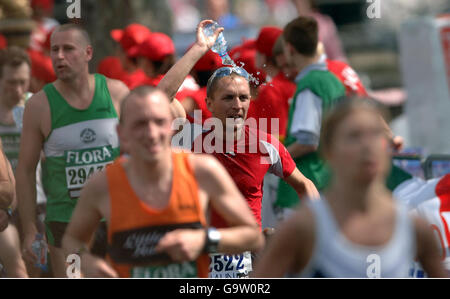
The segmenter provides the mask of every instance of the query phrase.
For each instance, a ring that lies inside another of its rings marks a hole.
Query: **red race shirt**
[[[278,137],[283,141],[286,131],[289,112],[289,101],[293,96],[296,89],[296,85],[285,77],[284,72],[279,72],[272,80],[271,82],[264,86],[261,85],[257,99],[251,101],[247,118],[255,118],[257,121],[259,129]],[[279,119],[279,129],[272,131],[271,126],[271,118]],[[264,118],[267,119],[267,123],[266,128],[262,127],[260,118]]]
[[[260,227],[261,227],[261,212],[263,191],[262,187],[265,174],[270,172],[282,178],[290,176],[296,167],[295,163],[285,147],[274,137],[262,131],[245,126],[244,133],[238,141],[237,140],[229,151],[225,145],[217,147],[222,149],[216,150],[216,138],[212,135],[213,131],[205,132],[194,141],[192,150],[195,152],[209,153],[218,159],[228,172],[247,202]],[[218,228],[228,227],[226,222],[212,209],[211,220],[211,225]],[[212,137],[211,142],[207,142],[208,140]],[[212,147],[208,146],[210,143]]]
[[[346,89],[346,95],[352,95],[356,94],[358,96],[363,97],[367,97],[368,95],[360,79],[357,74],[350,66],[343,62],[339,61],[326,59],[327,66],[330,72],[331,72],[342,82]]]

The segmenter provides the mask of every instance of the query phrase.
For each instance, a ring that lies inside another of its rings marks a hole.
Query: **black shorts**
[[[48,243],[53,246],[57,248],[62,248],[62,239],[69,223],[61,222],[46,222],[46,235]],[[96,232],[93,243],[90,249],[90,252],[95,255],[101,257],[105,257],[107,252],[107,229],[106,222],[101,222],[98,227]]]

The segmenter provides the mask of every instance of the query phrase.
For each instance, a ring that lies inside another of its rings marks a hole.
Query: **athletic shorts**
[[[62,240],[68,225],[68,223],[62,222],[45,222],[46,230],[47,242],[52,246],[58,248],[62,248]],[[106,222],[101,222],[95,234],[94,241],[90,249],[90,252],[95,255],[101,257],[105,257],[107,252],[107,231]]]

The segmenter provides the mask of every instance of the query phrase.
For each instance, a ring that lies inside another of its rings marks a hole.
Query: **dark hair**
[[[352,97],[342,97],[334,107],[324,116],[324,120],[322,124],[320,138],[320,145],[322,154],[325,154],[329,150],[334,139],[335,134],[336,130],[341,122],[347,118],[352,112],[358,109],[372,110],[373,112],[378,113],[385,121],[388,117],[388,113],[386,109],[374,100],[368,98]]]
[[[207,70],[201,71],[197,70],[196,72],[195,70],[194,76],[198,84],[202,87],[206,87],[209,79],[212,76],[213,72],[212,70]]]
[[[82,37],[85,41],[88,46],[89,44],[90,46],[91,42],[88,32],[84,29],[84,27],[78,24],[72,23],[68,23],[56,27],[52,34],[52,36],[57,32],[63,32],[73,30],[78,31],[81,35]]]
[[[318,41],[318,24],[314,18],[302,16],[295,19],[286,25],[283,31],[283,37],[285,41],[289,43],[301,54],[305,56],[312,57],[316,54],[317,47]]]
[[[165,56],[163,59],[158,61],[150,60],[152,63],[154,67],[155,73],[158,75],[162,75],[166,74],[175,63],[175,56],[172,54]]]
[[[3,69],[5,66],[9,66],[15,68],[16,68],[25,63],[31,68],[31,61],[29,56],[26,51],[19,47],[15,46],[12,46],[0,51],[0,77],[4,76],[3,75]]]

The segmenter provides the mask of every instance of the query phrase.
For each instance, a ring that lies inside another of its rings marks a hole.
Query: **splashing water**
[[[238,67],[237,65],[229,55],[227,51],[227,44],[222,31],[219,35],[216,41],[211,50],[216,53],[221,57],[222,63],[224,65],[230,66],[234,68]],[[215,31],[219,26],[217,22],[212,22],[214,23],[206,24],[203,30],[204,34],[209,37],[213,35]],[[249,73],[249,81],[254,83],[256,85],[260,84],[259,80]],[[240,67],[245,69],[245,63],[240,62],[241,66]],[[259,71],[258,74],[259,76]]]

